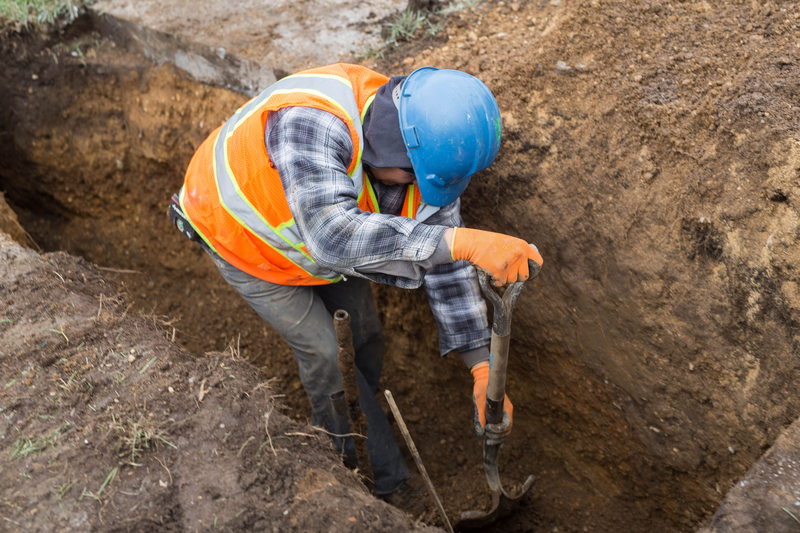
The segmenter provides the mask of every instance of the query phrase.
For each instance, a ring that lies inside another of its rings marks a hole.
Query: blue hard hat
[[[411,72],[399,92],[398,108],[400,127],[407,152],[413,166],[423,201],[432,206],[445,206],[456,200],[463,192],[469,183],[471,175],[490,166],[497,155],[501,139],[501,118],[497,103],[491,92],[482,81],[464,72],[424,67]]]

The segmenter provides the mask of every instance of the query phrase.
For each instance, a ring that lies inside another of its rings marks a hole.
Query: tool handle
[[[480,287],[484,295],[492,302],[494,309],[494,314],[492,332],[502,336],[510,334],[510,329],[511,317],[514,305],[526,282],[535,278],[539,273],[541,268],[538,263],[532,260],[528,260],[529,268],[529,276],[528,280],[515,282],[508,287],[502,297],[498,293],[491,283],[491,276],[481,269],[477,269]]]
[[[501,297],[491,283],[488,274],[484,271],[478,270],[479,281],[483,293],[493,303],[494,313],[490,351],[490,368],[486,399],[486,422],[494,424],[501,423],[503,418],[503,405],[505,394],[505,386],[510,336],[510,328],[513,308],[526,282],[522,281],[512,283]],[[540,265],[534,261],[529,260],[529,281],[537,276],[540,271]]]
[[[448,533],[453,533],[453,529],[451,524],[439,497],[425,468],[420,455],[409,432],[391,392],[386,389],[384,393],[403,437],[414,460],[430,494],[432,495],[443,521],[447,527]]]

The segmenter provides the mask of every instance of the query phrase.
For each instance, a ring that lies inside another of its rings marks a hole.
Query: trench
[[[44,251],[66,250],[102,267],[123,295],[132,312],[147,313],[195,355],[233,345],[269,379],[276,378],[290,417],[305,419],[311,417],[291,351],[260,320],[218,274],[206,256],[171,227],[165,213],[169,196],[178,190],[191,155],[206,135],[248,98],[239,94],[189,81],[170,66],[154,66],[120,50],[94,32],[90,21],[81,19],[62,35],[49,38],[26,36],[5,47],[0,100],[12,103],[0,112],[0,186],[27,231]],[[692,499],[692,479],[656,464],[648,457],[619,404],[630,400],[587,366],[572,357],[556,335],[547,342],[536,340],[540,325],[526,309],[536,308],[543,298],[541,285],[533,285],[520,300],[521,310],[512,332],[512,358],[508,389],[516,405],[514,435],[501,454],[501,475],[510,487],[534,472],[538,479],[518,513],[490,531],[688,531],[713,510],[707,498]],[[393,390],[449,514],[489,505],[479,441],[472,432],[471,379],[456,357],[438,358],[436,329],[424,294],[376,286],[374,290],[387,340],[383,387]],[[501,231],[510,229],[494,217],[492,191],[479,187],[465,194],[465,221]]]

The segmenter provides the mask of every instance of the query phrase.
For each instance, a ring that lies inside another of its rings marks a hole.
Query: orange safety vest
[[[325,110],[339,117],[349,128],[354,150],[348,173],[358,194],[358,206],[363,211],[379,213],[378,203],[361,161],[364,139],[362,121],[379,87],[387,82],[389,78],[361,66],[338,64],[300,72],[282,79],[245,104],[223,125],[215,130],[202,144],[192,158],[179,196],[181,207],[195,230],[212,249],[235,267],[263,280],[282,285],[316,285],[334,283],[342,279],[340,273],[318,266],[306,247],[289,208],[278,171],[271,165],[265,146],[264,134],[268,113],[285,107],[302,106]],[[401,216],[423,221],[439,209],[422,202],[418,188],[412,184],[408,187]]]

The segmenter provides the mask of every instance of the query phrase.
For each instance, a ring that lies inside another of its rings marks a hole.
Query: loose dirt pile
[[[132,317],[113,284],[85,261],[63,253],[39,255],[14,243],[7,234],[0,233],[0,300],[5,304],[0,329],[2,343],[0,433],[3,531],[368,531],[435,530],[414,525],[402,512],[371,497],[355,475],[341,464],[327,436],[286,418],[270,390],[253,367],[237,356],[235,348],[196,360],[167,337],[154,318]]]
[[[426,64],[465,70],[482,78],[497,95],[504,118],[504,141],[496,164],[476,178],[463,197],[467,225],[522,236],[538,245],[546,261],[542,274],[523,294],[515,309],[509,394],[516,404],[514,432],[501,456],[501,473],[510,485],[533,472],[539,477],[524,508],[497,531],[692,531],[709,518],[732,486],[800,413],[797,384],[800,313],[797,185],[800,166],[800,42],[798,5],[788,2],[593,2],[486,2],[456,14],[444,34],[419,39],[386,60],[366,63],[390,75]],[[193,84],[166,67],[155,68],[112,47],[83,22],[53,40],[17,39],[6,44],[0,76],[0,99],[11,104],[0,111],[0,182],[23,225],[46,250],[66,249],[102,266],[139,273],[107,272],[126,288],[125,301],[159,316],[178,317],[176,340],[195,353],[224,348],[241,334],[241,355],[257,364],[301,419],[309,414],[291,353],[223,282],[202,253],[169,227],[163,212],[169,195],[177,189],[193,149],[245,99],[237,94]],[[471,434],[470,379],[456,357],[438,361],[435,328],[423,294],[376,287],[377,301],[389,341],[383,384],[394,392],[449,512],[488,505],[478,439]]]

